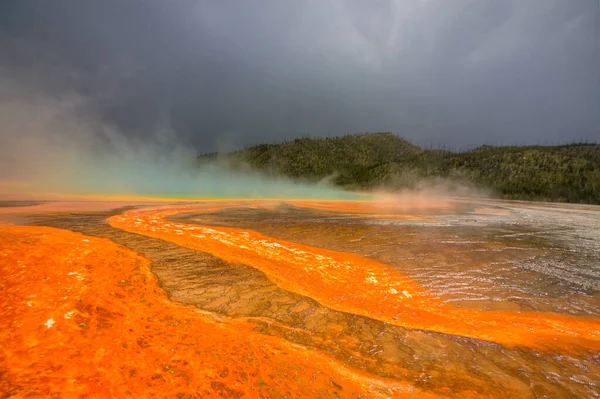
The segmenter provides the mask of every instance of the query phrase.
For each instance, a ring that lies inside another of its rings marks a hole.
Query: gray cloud
[[[597,42],[598,4],[595,0],[386,0],[371,1],[347,0],[288,2],[269,0],[259,2],[69,1],[23,1],[3,3],[0,13],[0,55],[12,79],[24,80],[51,93],[73,91],[95,105],[100,116],[131,136],[142,136],[155,125],[170,124],[181,140],[205,151],[285,138],[306,132],[321,135],[365,131],[393,131],[424,145],[430,142],[462,147],[488,143],[560,142],[576,139],[600,140],[600,49]]]

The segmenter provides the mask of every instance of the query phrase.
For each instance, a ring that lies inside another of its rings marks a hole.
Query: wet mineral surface
[[[108,240],[96,248],[119,244],[148,259],[149,277],[166,293],[169,305],[185,320],[191,317],[226,330],[225,339],[214,338],[214,330],[197,331],[205,342],[213,342],[210,356],[198,349],[212,371],[238,363],[236,370],[254,378],[277,375],[276,380],[235,379],[217,378],[196,365],[185,368],[195,378],[184,383],[179,393],[195,396],[297,396],[350,397],[395,396],[504,397],[595,397],[600,383],[599,286],[600,274],[599,235],[600,215],[596,209],[565,209],[509,203],[458,203],[425,209],[330,201],[233,201],[148,208],[122,208],[107,212],[67,212],[28,216],[28,224],[58,228],[48,235],[67,230]],[[60,383],[69,367],[58,359],[49,373],[58,381],[54,393],[85,392],[116,396],[137,396],[175,393],[169,379],[127,391],[83,390],[90,382],[75,378],[68,389]],[[231,344],[250,345],[265,338],[265,345],[284,345],[286,356],[274,356],[257,369],[255,362],[231,355]],[[40,395],[40,380],[24,380],[16,384],[15,369],[5,351],[1,366],[9,384],[1,385],[11,395]],[[157,317],[152,320],[152,342],[167,345],[182,333]],[[24,250],[29,232],[3,230],[2,252],[14,245]],[[102,308],[118,307],[120,314],[141,312],[128,300]],[[286,366],[295,367],[297,376],[322,373],[324,380],[291,378]],[[14,276],[18,255],[8,263],[1,259],[4,276]],[[95,378],[105,387],[123,380],[100,373]],[[15,315],[5,310],[1,321],[14,330]],[[42,324],[36,327],[46,335],[35,339],[42,346],[52,328]],[[91,265],[98,274],[108,266],[95,260]],[[57,266],[68,262],[50,250]],[[220,350],[228,353],[227,365],[215,354]],[[133,381],[148,373],[137,368]],[[21,299],[25,313],[33,308]],[[94,343],[85,354],[100,350]],[[79,335],[66,340],[76,346]],[[188,351],[174,357],[187,360]],[[329,364],[342,370],[335,376]],[[40,363],[30,362],[32,373]],[[138,343],[136,352],[146,349]]]

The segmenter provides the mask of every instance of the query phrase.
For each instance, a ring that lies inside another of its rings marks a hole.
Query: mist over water
[[[16,81],[1,81],[0,86],[0,119],[2,123],[0,137],[0,196],[13,195],[95,195],[192,198],[220,197],[337,198],[351,198],[355,195],[323,185],[299,183],[282,178],[267,177],[253,171],[236,172],[218,162],[200,167],[197,162],[197,149],[184,146],[166,122],[143,137],[132,137],[105,124],[94,110],[93,102],[79,94],[69,93],[54,97],[41,90],[28,88]]]
[[[293,181],[282,176],[266,175],[250,168],[233,168],[226,162],[198,163],[197,154],[207,152],[202,148],[193,147],[172,127],[166,109],[163,115],[148,115],[148,119],[159,121],[152,128],[140,133],[136,128],[149,125],[142,119],[132,131],[121,130],[105,121],[102,110],[109,104],[119,108],[121,92],[75,90],[67,77],[52,81],[53,71],[42,75],[12,66],[0,66],[0,196],[3,200],[68,198],[74,196],[153,197],[187,199],[206,198],[324,198],[332,199],[382,198],[403,202],[415,203],[442,196],[482,196],[482,191],[462,181],[448,181],[441,179],[415,181],[414,175],[403,180],[411,181],[410,189],[389,197],[385,190],[372,190],[372,195],[352,193],[333,187],[330,178],[317,183]]]

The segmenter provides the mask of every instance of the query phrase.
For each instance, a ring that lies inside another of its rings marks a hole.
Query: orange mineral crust
[[[149,269],[149,261],[128,249],[110,241],[52,228],[3,226],[0,232],[0,397],[168,397],[189,398],[212,397],[308,397],[434,397],[409,385],[371,377],[343,366],[328,356],[296,346],[279,338],[257,334],[244,320],[218,320],[193,308],[172,303],[158,286]],[[131,213],[123,219],[115,219],[112,223],[141,222],[139,229],[163,222],[157,213]],[[178,237],[176,229],[168,232]]]
[[[330,308],[369,317],[400,326],[438,332],[496,342],[510,347],[521,346],[540,349],[576,351],[582,348],[594,350],[600,349],[600,321],[596,320],[548,314],[524,313],[505,311],[484,311],[456,308],[441,301],[427,292],[406,276],[383,264],[351,254],[322,249],[276,239],[251,231],[233,228],[200,226],[167,221],[166,217],[183,212],[211,212],[219,209],[215,203],[195,206],[166,207],[131,211],[109,219],[109,223],[114,227],[168,241],[215,255],[227,261],[245,264],[261,270],[275,283],[284,289],[310,297]]]
[[[295,200],[285,201],[295,206],[303,207],[327,211],[351,214],[368,215],[371,217],[378,217],[382,216],[412,219],[419,219],[426,218],[422,215],[415,215],[413,211],[449,210],[455,208],[456,204],[449,200],[443,199],[432,199],[423,197],[416,197],[414,198],[404,198],[393,200],[375,200],[371,201],[359,200],[313,200],[309,201]]]

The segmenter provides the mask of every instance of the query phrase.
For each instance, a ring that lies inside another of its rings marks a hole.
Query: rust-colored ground
[[[352,201],[342,200],[310,200],[306,201],[300,200],[291,200],[286,202],[299,206],[309,207],[315,209],[356,212],[365,214],[384,213],[395,212],[410,209],[426,209],[430,210],[435,209],[450,209],[454,208],[454,204],[449,200],[444,199],[420,198],[415,197],[409,199],[403,198],[402,200],[394,199],[376,201],[366,200],[356,200]]]
[[[108,219],[111,226],[158,238],[212,254],[229,262],[241,263],[255,267],[268,275],[270,279],[284,289],[310,297],[330,308],[373,318],[404,327],[427,330],[496,342],[510,347],[519,346],[542,349],[557,349],[575,351],[584,348],[595,350],[600,349],[600,321],[573,317],[545,314],[523,314],[505,311],[484,312],[471,309],[461,309],[445,304],[429,294],[410,279],[385,265],[351,254],[326,250],[267,237],[255,232],[234,228],[198,226],[165,221],[164,218],[182,212],[210,212],[220,209],[218,204],[172,207],[130,211]]]
[[[286,201],[290,204],[299,207],[315,209],[332,212],[359,215],[367,215],[372,218],[383,217],[390,218],[414,220],[433,220],[422,214],[415,214],[415,210],[427,211],[436,210],[452,210],[456,206],[449,200],[412,197],[411,198],[379,200],[378,201],[358,200],[353,201],[337,200],[328,200],[320,201],[316,200],[306,201],[298,200]]]
[[[111,217],[107,229],[137,237],[152,237],[219,258],[233,265],[245,265],[259,270],[284,290],[313,299],[327,308],[343,312],[350,318],[359,315],[405,331],[409,339],[417,329],[483,340],[517,349],[505,352],[500,345],[482,351],[488,355],[475,359],[468,345],[452,344],[472,367],[468,372],[447,362],[432,360],[451,368],[442,371],[430,370],[432,381],[428,386],[425,377],[416,379],[419,357],[430,349],[442,358],[452,351],[450,342],[418,334],[410,371],[404,357],[389,354],[400,348],[388,343],[382,353],[398,362],[387,368],[376,355],[371,366],[358,369],[334,351],[362,346],[361,341],[354,344],[300,346],[275,334],[258,332],[256,320],[223,317],[169,301],[150,271],[150,260],[112,241],[48,227],[0,226],[0,397],[264,397],[438,397],[445,394],[455,397],[504,397],[498,387],[483,386],[479,378],[489,373],[504,382],[504,359],[523,351],[527,356],[564,359],[574,365],[561,371],[552,365],[541,371],[551,376],[562,376],[578,383],[583,381],[592,393],[596,384],[579,375],[578,364],[593,364],[600,347],[600,322],[596,319],[529,312],[476,310],[454,307],[436,298],[405,275],[377,261],[349,253],[323,249],[267,236],[247,229],[189,224],[168,218],[183,212],[208,213],[234,207],[273,209],[280,201],[209,201],[196,205],[173,205],[133,210]],[[390,214],[403,218],[406,209],[387,203],[328,201],[289,201],[292,205],[367,217]],[[52,211],[65,217],[69,204],[47,204],[31,212],[35,205],[12,211],[23,214]],[[117,203],[79,205],[79,209],[104,209]],[[513,397],[528,397],[527,384],[515,388]],[[332,320],[324,325],[333,331],[342,327]],[[378,368],[388,370],[379,375],[369,373]],[[447,210],[445,201],[432,207]],[[526,361],[518,361],[519,370],[527,367]],[[331,348],[331,357],[324,348]]]
[[[433,397],[408,385],[370,378],[354,370],[347,369],[328,357],[293,345],[277,338],[257,334],[243,321],[215,320],[193,308],[171,303],[157,285],[148,267],[150,262],[133,252],[108,241],[50,227],[0,227],[0,282],[2,291],[0,321],[0,397],[77,397],[310,397]]]

